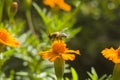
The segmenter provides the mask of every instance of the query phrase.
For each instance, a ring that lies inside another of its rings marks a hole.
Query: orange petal
[[[74,51],[76,50],[68,50],[68,49],[64,52],[67,53],[74,53],[79,55],[80,53],[80,51],[78,50]]]
[[[60,9],[62,9],[66,11],[70,11],[71,10],[71,6],[64,2],[64,0],[56,0],[56,4],[58,5]]]
[[[102,52],[101,52],[105,58],[106,58],[113,61],[115,63],[119,63],[120,61],[118,54],[118,51],[112,48],[108,49],[109,48],[104,48],[106,49],[102,50]]]
[[[60,3],[59,8],[65,10],[66,11],[70,11],[71,10],[71,6],[70,6],[67,4],[63,3],[62,6]]]
[[[105,48],[101,53],[105,56],[103,57],[109,58],[113,58],[117,55],[115,50],[113,48],[107,49],[109,48]]]
[[[53,62],[59,55],[50,51],[45,51],[47,52],[39,52],[39,53],[42,57],[44,59],[49,59],[49,61]]]
[[[42,2],[46,5],[51,6],[49,7],[53,8],[55,7],[55,3],[54,0],[45,0]]]
[[[75,59],[75,55],[73,54],[61,54],[62,58],[65,60],[69,60],[73,61]]]
[[[18,41],[8,32],[6,32],[8,31],[4,29],[0,29],[0,42],[3,44],[13,47],[19,47],[20,45],[19,41]]]
[[[48,61],[52,62],[56,60],[56,58],[60,57],[57,55],[48,59],[50,60]]]
[[[46,59],[50,57],[51,57],[52,53],[51,51],[47,51],[43,52],[39,52],[39,53],[42,57],[42,58]]]

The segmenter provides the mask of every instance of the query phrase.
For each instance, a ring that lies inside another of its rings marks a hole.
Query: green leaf
[[[33,1],[33,6],[41,17],[43,21],[45,24],[46,26],[50,21],[46,16],[45,14],[39,6],[34,2]]]
[[[69,31],[70,33],[69,32],[70,38],[73,38],[76,34],[80,32],[82,28],[81,27],[77,27],[79,28],[72,29]]]
[[[28,74],[28,72],[26,72],[20,71],[22,72],[17,72],[16,75],[27,76]]]
[[[78,77],[77,73],[74,68],[71,67],[72,77],[73,79],[71,80],[79,80]]]
[[[89,72],[86,73],[88,74],[90,78],[87,79],[90,80],[98,80],[98,77],[96,72],[94,68],[92,67],[91,69],[91,73]]]
[[[108,76],[106,74],[104,75],[100,78],[98,79],[101,80],[106,80],[104,79]]]
[[[67,76],[65,79],[66,80],[70,80]]]
[[[87,74],[88,74],[90,78],[86,79],[87,80],[111,80],[111,75],[107,76],[105,73],[102,77],[98,78],[98,76],[94,68],[92,66],[91,71],[92,72],[87,72]]]

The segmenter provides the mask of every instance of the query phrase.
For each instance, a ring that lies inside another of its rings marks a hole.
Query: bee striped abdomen
[[[54,41],[55,40],[60,40],[64,37],[65,39],[67,36],[67,34],[58,32],[54,32],[54,33],[49,34],[49,36],[48,36],[50,40]]]

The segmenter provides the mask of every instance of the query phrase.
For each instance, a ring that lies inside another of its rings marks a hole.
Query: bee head
[[[57,34],[56,33],[52,33],[48,35],[49,39],[53,39],[57,37]]]

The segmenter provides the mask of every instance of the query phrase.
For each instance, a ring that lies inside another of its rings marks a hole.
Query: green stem
[[[65,61],[61,58],[57,58],[54,62],[55,75],[56,75],[57,80],[62,80],[64,72],[64,67]]]
[[[3,58],[3,56],[1,52],[0,54],[0,76],[2,73],[2,67],[4,63]]]
[[[62,80],[62,78],[57,78],[57,80]]]
[[[31,14],[30,10],[27,10],[26,13],[26,15],[29,27],[32,33],[38,38],[33,25],[32,21]]]
[[[116,63],[118,64],[115,64],[113,72],[113,75],[112,80],[120,80],[120,63]]]
[[[3,14],[2,16],[3,12],[4,2],[6,0],[0,0],[0,24],[2,20],[2,18]]]

